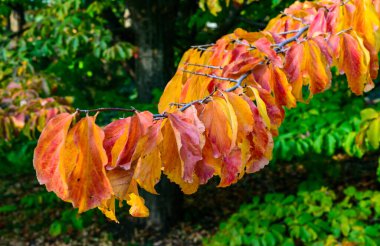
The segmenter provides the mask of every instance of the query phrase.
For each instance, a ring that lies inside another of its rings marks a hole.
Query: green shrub
[[[219,230],[212,238],[205,242],[206,245],[261,245],[265,246],[278,245],[340,245],[341,243],[349,245],[380,245],[380,224],[376,223],[380,220],[380,192],[368,190],[364,191],[357,191],[353,186],[344,190],[344,196],[340,198],[332,191],[325,188],[309,192],[299,192],[296,196],[280,194],[267,194],[264,198],[254,197],[252,203],[241,206],[240,210],[229,218],[227,222],[221,224]]]
[[[371,133],[372,138],[368,138],[365,133],[369,125],[367,121],[369,116],[371,120],[376,117],[376,111],[380,111],[380,104],[367,105],[363,97],[358,97],[349,92],[342,77],[335,77],[334,81],[331,89],[323,93],[315,95],[309,104],[299,104],[297,107],[286,112],[286,118],[280,129],[280,135],[275,139],[274,154],[274,161],[290,161],[297,158],[306,158],[310,159],[310,155],[318,155],[321,157],[329,157],[337,153],[345,153],[350,156],[361,158],[368,151],[372,151],[378,148],[378,144],[374,144],[373,147],[364,149],[357,145],[357,134],[362,131],[362,141],[373,138],[374,143],[378,138],[377,134]]]

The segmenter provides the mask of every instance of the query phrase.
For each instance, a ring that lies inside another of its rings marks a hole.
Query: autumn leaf
[[[227,102],[224,98],[220,97],[214,97],[213,101],[206,104],[200,115],[200,120],[204,123],[206,131],[206,136],[210,141],[213,150],[213,154],[214,158],[218,158],[224,153],[229,153],[233,149],[236,144],[238,130],[237,126],[238,126],[236,115],[230,103]]]
[[[184,172],[182,166],[182,162],[179,151],[180,147],[178,146],[175,134],[172,126],[169,120],[167,119],[163,121],[162,133],[164,137],[160,145],[160,149],[163,169],[164,174],[166,174],[169,180],[179,185],[184,194],[191,194],[196,192],[199,186],[199,181],[196,175],[193,175],[193,179],[191,183],[186,182],[182,179]]]
[[[185,182],[191,183],[193,180],[193,176],[194,170],[196,163],[202,159],[202,150],[204,143],[203,133],[205,130],[203,123],[198,119],[197,112],[194,106],[192,106],[183,113],[178,111],[169,115],[168,118],[171,124],[172,128],[174,132],[177,145],[181,160],[181,167],[182,177]]]
[[[237,147],[236,147],[229,153],[225,155],[222,159],[221,176],[220,174],[221,180],[218,186],[219,187],[226,187],[236,182],[238,178],[238,174],[241,169],[240,167],[242,164],[241,154],[241,150]]]
[[[269,65],[270,77],[270,84],[273,89],[275,96],[276,103],[279,105],[283,105],[289,107],[287,108],[292,108],[296,106],[296,100],[294,96],[291,91],[292,89],[284,72],[279,68],[273,65]]]
[[[297,100],[302,101],[304,100],[302,93],[303,87],[309,85],[310,94],[309,98],[318,93],[330,87],[331,79],[331,73],[329,69],[327,58],[323,54],[317,43],[311,39],[300,44],[296,44],[290,48],[286,55],[285,70],[289,76],[289,80],[292,86],[293,93],[297,99]]]
[[[98,207],[101,212],[108,218],[113,221],[117,223],[119,223],[119,222],[116,216],[115,209],[115,202],[116,200],[114,196],[112,198],[107,200],[103,200],[101,205]]]
[[[364,46],[363,41],[353,30],[351,35],[344,33],[341,35],[340,44],[341,49],[340,52],[338,65],[341,70],[346,74],[348,82],[349,87],[355,94],[360,95],[364,92],[365,88],[368,86],[372,87],[373,83],[370,77],[369,71],[369,67],[370,57],[368,50]]]
[[[63,114],[58,115],[49,121],[47,125],[41,134],[36,148],[34,154],[33,164],[37,174],[37,178],[40,184],[45,184],[48,191],[54,191],[60,199],[66,200],[68,197],[68,186],[63,164],[60,159],[65,147],[65,143],[70,125],[74,117],[74,114],[63,113]]]
[[[255,41],[254,45],[257,49],[265,54],[272,63],[273,64],[277,67],[282,67],[283,62],[282,61],[281,57],[276,53],[272,47],[273,43],[272,43],[266,38],[260,38],[259,40]]]
[[[138,158],[138,160],[135,171],[134,177],[139,185],[143,188],[149,192],[153,194],[157,194],[157,193],[154,187],[159,181],[161,176],[161,154],[158,146],[162,141],[161,122],[157,122],[148,128],[147,134],[140,139],[136,148],[138,155],[133,159]]]
[[[105,166],[107,163],[107,155],[103,147],[104,133],[102,129],[95,124],[95,117],[91,117],[87,116],[79,121],[69,132],[67,136],[64,149],[61,156],[67,178],[69,197],[74,206],[79,208],[79,212],[83,212],[95,207],[101,205],[102,201],[110,198],[113,192],[109,181],[106,175]]]
[[[111,148],[111,163],[109,166],[111,169],[119,166],[127,170],[130,168],[133,156],[139,140],[146,132],[148,127],[152,124],[153,120],[153,115],[149,112],[143,112],[141,113],[136,113],[134,116],[123,119],[118,122],[106,127],[107,141],[105,141],[105,145],[108,150]],[[112,134],[116,135],[119,137],[117,138],[112,137]],[[110,138],[107,134],[111,134]]]
[[[132,192],[129,196],[129,199],[127,200],[127,204],[131,206],[130,210],[129,211],[130,214],[135,217],[148,217],[149,215],[149,211],[144,204],[145,204],[144,199],[141,197],[133,193]]]

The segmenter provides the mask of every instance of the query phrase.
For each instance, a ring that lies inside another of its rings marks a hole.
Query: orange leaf
[[[356,35],[356,34],[353,30],[350,35],[346,33],[343,33],[340,42],[340,47],[341,47],[339,59],[339,67],[346,74],[349,86],[353,92],[357,95],[361,95],[368,84],[370,86],[374,84],[370,78],[369,69],[369,60],[370,58],[368,50],[364,47],[362,39]]]
[[[157,122],[149,128],[147,134],[142,137],[139,142],[135,152],[139,152],[137,165],[135,170],[134,177],[139,185],[150,193],[157,194],[157,193],[154,187],[160,180],[162,163],[161,165],[161,155],[158,147],[162,140],[161,127],[161,122]]]
[[[111,148],[111,163],[108,167],[113,168],[119,166],[127,170],[131,167],[132,158],[135,153],[136,148],[139,140],[146,132],[149,125],[153,124],[153,115],[149,112],[145,111],[147,112],[137,113],[133,116],[116,122],[111,124],[105,128],[107,136],[105,143],[105,147],[108,153]],[[116,138],[111,135],[108,134],[115,134]]]
[[[229,104],[231,105],[235,112],[238,125],[237,141],[238,143],[242,141],[248,133],[252,131],[253,125],[253,118],[252,113],[248,104],[242,97],[234,93],[223,93],[225,98],[227,99]]]
[[[69,128],[75,114],[62,113],[58,115],[49,121],[46,127],[42,132],[35,150],[34,153],[33,165],[37,173],[37,178],[40,184],[45,184],[48,191],[54,191],[60,199],[66,200],[68,195],[68,187],[64,168],[60,162],[60,157],[65,145],[65,143]]]
[[[163,168],[163,172],[168,176],[169,180],[179,185],[182,191],[186,194],[191,194],[196,192],[198,188],[199,184],[198,177],[194,174],[192,183],[188,183],[184,181],[182,177],[183,175],[182,163],[178,149],[176,137],[170,121],[167,119],[163,121],[162,126],[163,141],[160,145],[160,149]]]
[[[220,97],[214,97],[212,101],[206,104],[200,115],[200,120],[204,123],[206,130],[206,136],[210,141],[213,151],[214,158],[218,158],[224,153],[229,153],[233,149],[236,144],[237,134],[237,119],[232,107],[224,98]]]
[[[327,59],[322,53],[317,43],[312,39],[308,40],[308,41],[298,44],[293,45],[287,53],[286,56],[285,70],[289,76],[289,80],[293,88],[293,93],[298,100],[303,101],[302,90],[305,85],[310,85],[310,99],[315,94],[325,90],[331,85],[331,74]]]
[[[292,93],[291,92],[291,87],[289,84],[285,74],[281,69],[271,64],[269,65],[270,77],[270,83],[275,95],[275,99],[277,104],[287,106],[288,108],[292,108],[296,106],[296,100]]]
[[[107,163],[107,156],[103,147],[104,133],[102,129],[95,124],[95,117],[87,117],[80,120],[68,133],[65,145],[65,149],[61,155],[61,159],[64,164],[67,175],[67,179],[69,194],[69,200],[73,203],[74,207],[79,207],[79,212],[83,212],[95,207],[100,206],[103,200],[110,198],[112,193],[112,189],[109,181],[106,175],[105,166]]]

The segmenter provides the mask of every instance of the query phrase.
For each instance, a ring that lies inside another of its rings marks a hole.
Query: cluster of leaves
[[[350,156],[362,157],[365,152],[379,148],[375,145],[369,146],[363,142],[363,140],[370,138],[380,139],[379,136],[373,133],[366,133],[362,139],[363,144],[358,144],[356,137],[363,127],[367,126],[365,117],[361,119],[361,110],[373,112],[372,118],[376,116],[376,111],[380,111],[380,105],[374,105],[370,108],[366,109],[365,99],[356,97],[349,92],[343,84],[344,80],[336,77],[331,89],[322,94],[318,94],[309,104],[300,104],[297,108],[286,111],[286,120],[280,129],[279,135],[276,139],[274,148],[274,152],[277,153],[274,159],[288,161],[313,154],[323,155],[327,157],[343,151]],[[372,126],[373,130],[374,131],[375,126]]]
[[[263,200],[258,197],[254,197],[252,203],[241,206],[240,210],[229,218],[227,222],[221,224],[218,232],[205,244],[210,245],[294,245],[302,244],[309,245],[378,245],[380,241],[380,226],[376,222],[380,217],[380,193],[376,191],[358,191],[353,187],[345,188],[343,198],[337,198],[334,192],[325,188],[311,192],[307,191],[299,192],[296,196],[279,194],[267,194]]]
[[[71,57],[77,57],[84,53],[88,56],[92,56],[98,59],[103,59],[107,62],[114,61],[123,61],[132,57],[132,46],[128,43],[115,39],[112,34],[111,30],[101,27],[108,24],[106,20],[97,16],[113,5],[114,8],[119,7],[115,3],[108,1],[101,2],[95,1],[85,8],[81,0],[70,0],[68,1],[54,1],[54,5],[48,8],[44,8],[33,14],[33,19],[28,28],[23,34],[23,38],[19,41],[18,46],[24,46],[23,50],[35,52],[32,54],[38,57],[44,56],[49,57],[55,56],[60,58]],[[29,54],[27,58],[31,58]]]
[[[0,138],[9,141],[16,137],[21,133],[30,139],[35,138],[35,130],[42,131],[48,121],[52,118],[61,113],[72,111],[70,104],[70,98],[55,98],[51,97],[47,98],[41,98],[39,92],[42,90],[50,90],[49,86],[44,78],[33,77],[32,79],[26,80],[26,83],[20,83],[12,82],[5,88],[0,90],[1,99],[0,104]]]
[[[359,95],[375,86],[372,79],[377,77],[378,67],[378,55],[380,44],[379,33],[380,19],[375,7],[379,3],[368,0],[356,0],[351,2],[331,1],[297,2],[271,21],[264,31],[251,33],[240,29],[221,38],[214,44],[195,47],[185,53],[176,73],[165,89],[159,104],[159,114],[154,115],[149,112],[136,112],[133,116],[115,121],[102,129],[95,124],[96,117],[87,116],[70,128],[76,114],[61,114],[49,121],[39,140],[34,157],[34,164],[39,182],[55,193],[62,199],[70,202],[82,212],[98,206],[108,218],[116,221],[115,210],[116,200],[125,201],[131,206],[130,213],[134,216],[148,216],[148,210],[138,192],[138,186],[156,195],[154,187],[160,179],[162,171],[173,182],[177,183],[185,194],[193,193],[215,175],[220,178],[219,187],[229,186],[242,178],[245,173],[257,172],[265,166],[272,157],[273,142],[272,136],[277,134],[284,117],[284,107],[295,108],[297,101],[309,101],[312,96],[329,88],[331,84],[331,67],[335,65],[340,73],[345,73],[352,92]]]

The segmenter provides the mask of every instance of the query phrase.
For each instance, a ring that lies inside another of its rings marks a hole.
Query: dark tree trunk
[[[150,102],[152,98],[152,90],[155,88],[163,88],[173,74],[173,59],[174,55],[173,48],[175,37],[175,22],[179,0],[131,0],[126,2],[131,14],[132,22],[132,26],[135,36],[135,44],[138,49],[138,57],[136,60],[136,82],[140,101],[145,102]]]
[[[174,53],[173,48],[175,37],[175,22],[179,0],[130,0],[126,2],[131,15],[133,29],[135,37],[135,44],[138,49],[138,57],[136,60],[136,84],[140,101],[148,103],[152,101],[152,92],[154,88],[158,88],[163,89],[165,85],[173,75],[174,67]],[[157,191],[160,195],[152,195],[146,192],[142,193],[150,210],[150,215],[146,222],[148,226],[161,231],[166,231],[171,225],[175,224],[181,214],[182,195],[178,187],[165,178],[164,177],[156,187]]]

